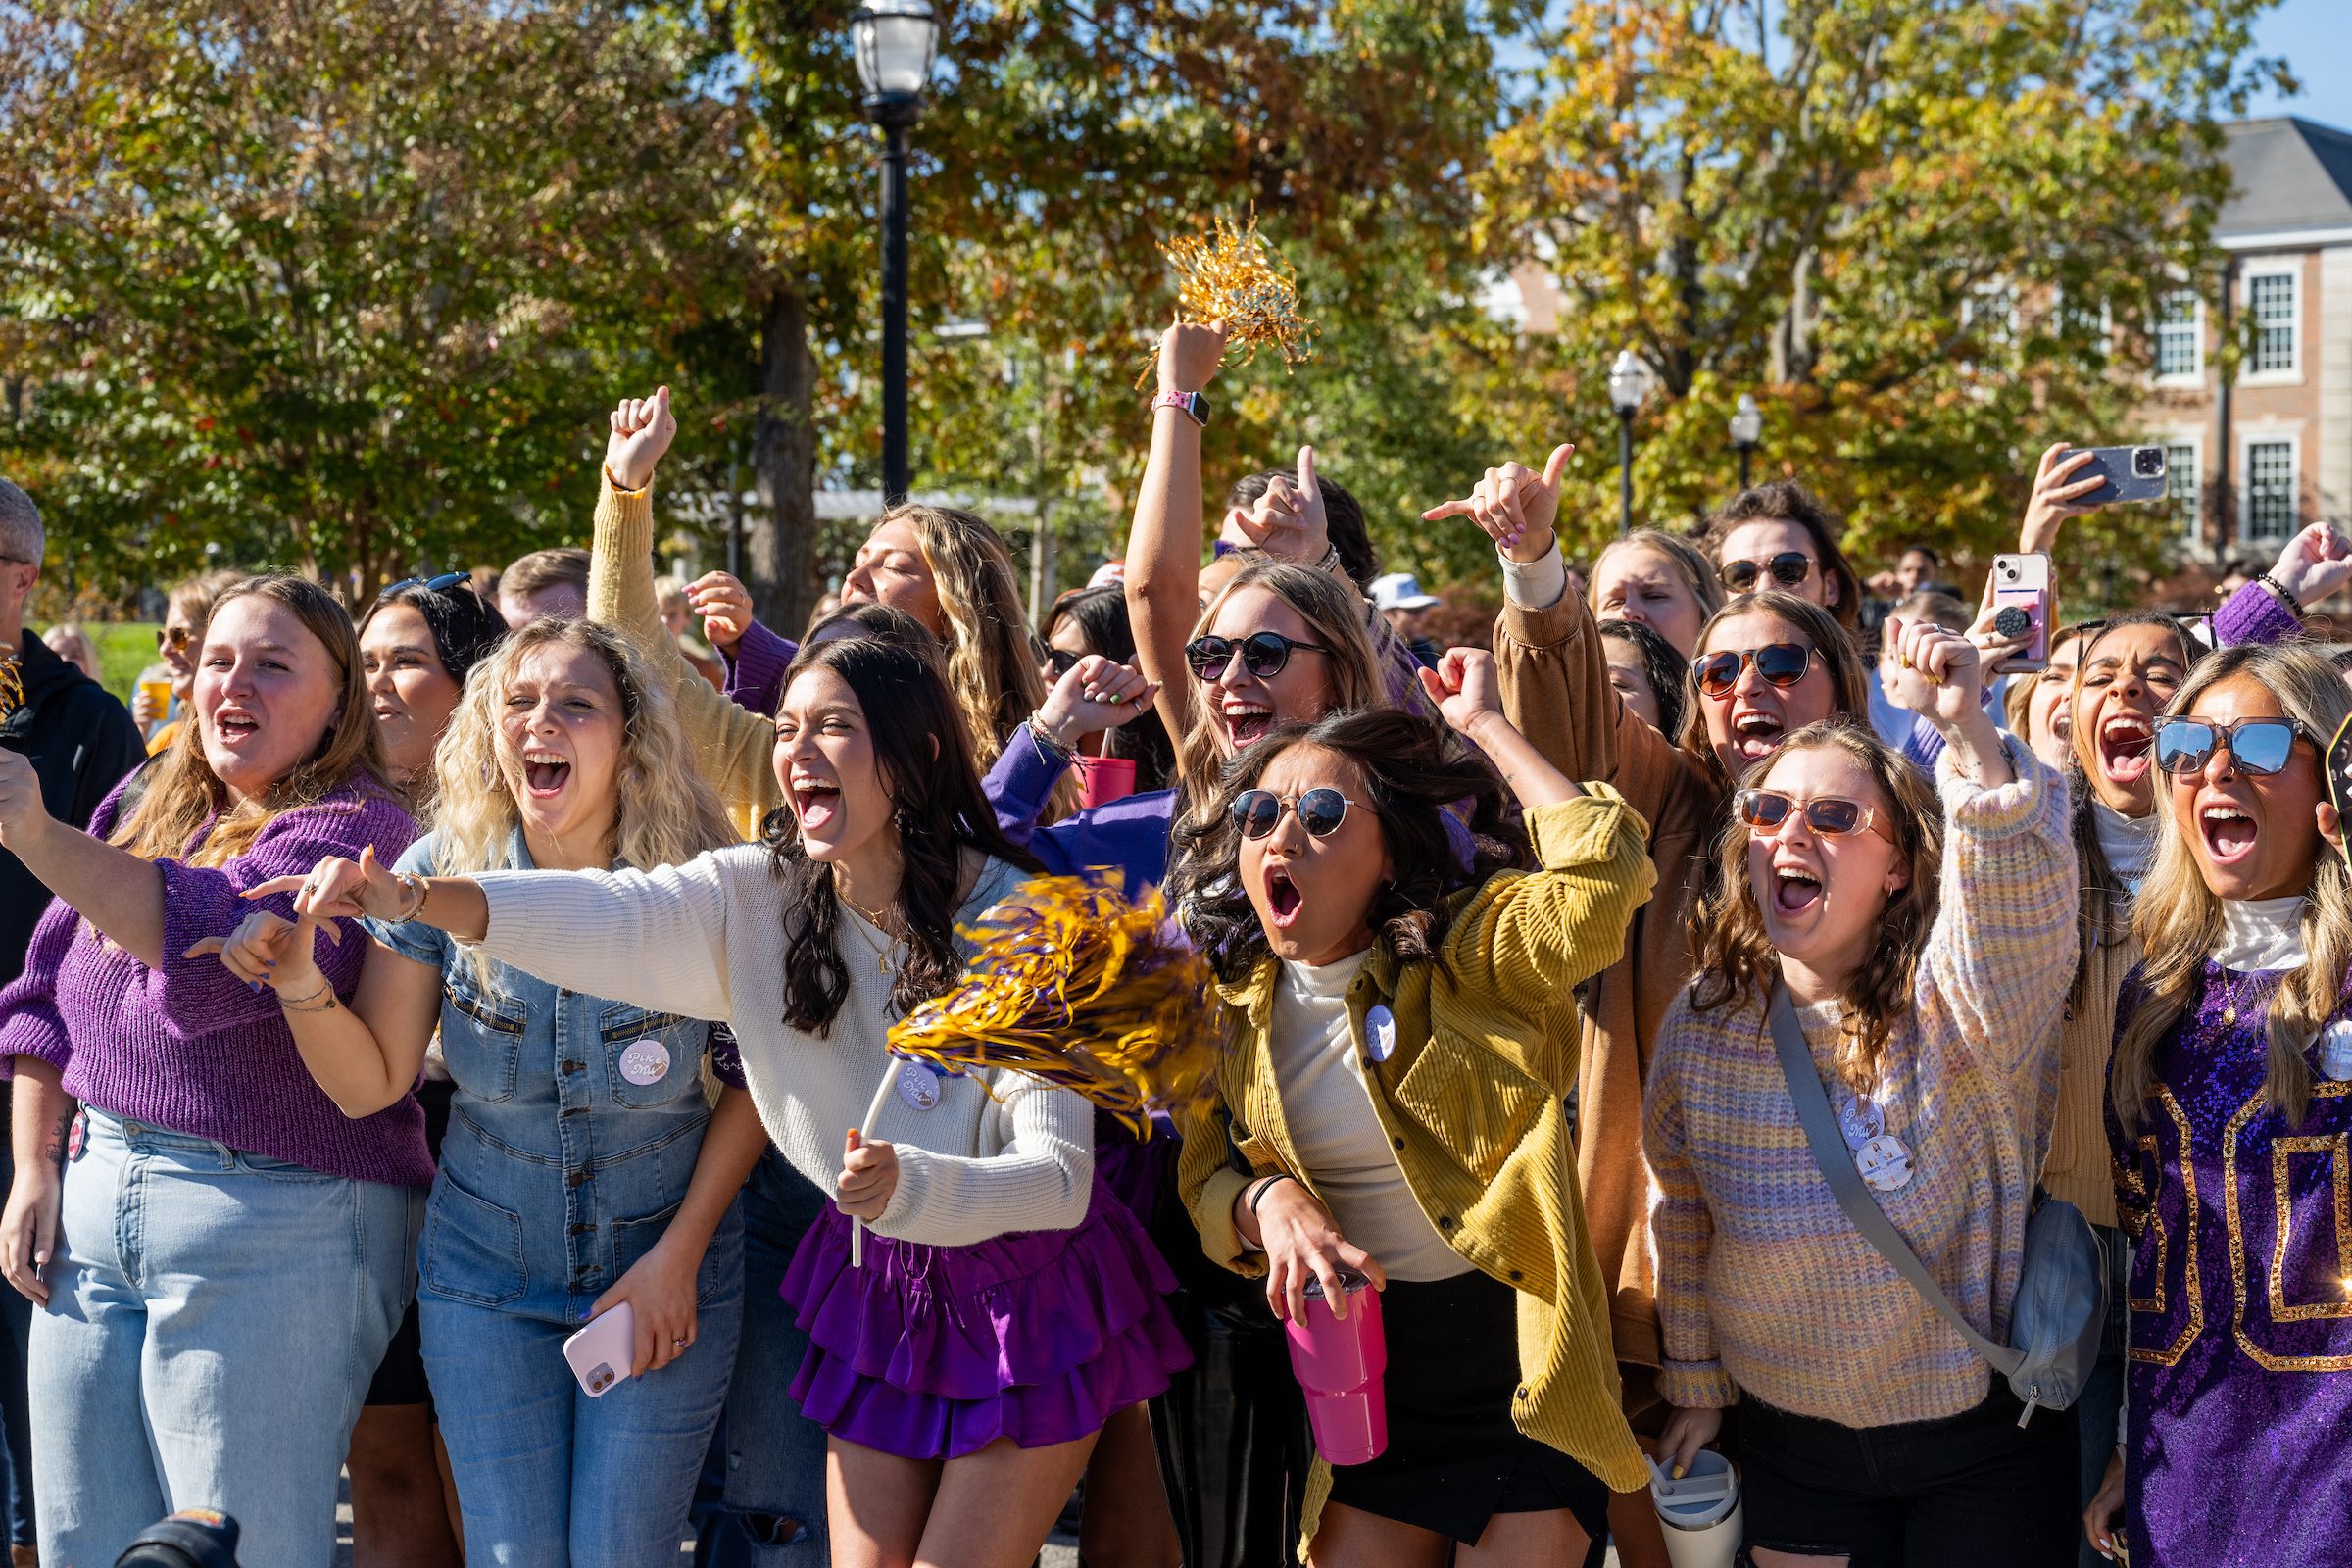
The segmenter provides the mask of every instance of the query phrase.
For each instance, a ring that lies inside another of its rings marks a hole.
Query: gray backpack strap
[[[1975,1330],[1943,1294],[1870,1193],[1844,1142],[1785,987],[1775,982],[1768,1008],[1769,1021],[1788,1088],[1815,1159],[1841,1209],[1867,1242],[1990,1364],[2005,1375],[2014,1375],[2025,1363],[2025,1352],[1992,1343]]]

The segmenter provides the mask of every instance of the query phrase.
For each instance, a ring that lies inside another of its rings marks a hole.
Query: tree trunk
[[[814,364],[808,345],[808,304],[797,288],[780,287],[770,296],[761,323],[760,393],[762,407],[754,433],[753,462],[760,507],[750,519],[745,563],[756,613],[770,627],[787,638],[799,638],[821,592],[816,565],[817,525],[814,507],[815,444],[813,425]]]

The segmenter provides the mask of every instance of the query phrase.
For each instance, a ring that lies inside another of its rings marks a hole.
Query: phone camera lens
[[[2151,478],[2163,475],[2165,468],[2165,454],[2158,448],[2142,448],[2135,451],[2133,457],[2133,470],[2136,476]]]

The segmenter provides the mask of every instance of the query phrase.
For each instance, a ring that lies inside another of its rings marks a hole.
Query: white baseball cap
[[[1379,610],[1420,610],[1442,605],[1442,600],[1423,591],[1416,576],[1406,573],[1391,573],[1376,578],[1371,586],[1371,599]]]

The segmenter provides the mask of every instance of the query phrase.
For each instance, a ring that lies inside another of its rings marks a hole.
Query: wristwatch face
[[[1197,392],[1163,394],[1155,400],[1155,406],[1167,406],[1180,409],[1200,424],[1205,426],[1209,416],[1209,403],[1203,394]]]

